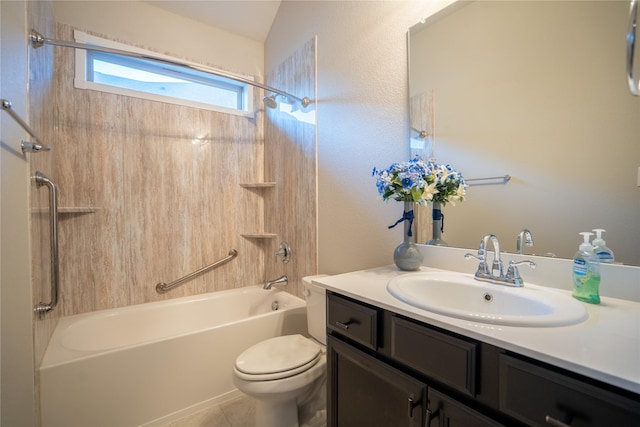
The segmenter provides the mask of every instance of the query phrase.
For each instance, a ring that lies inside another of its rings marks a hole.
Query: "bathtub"
[[[237,356],[248,347],[267,338],[296,333],[307,334],[305,301],[277,289],[266,291],[258,285],[241,288],[60,318],[39,369],[42,426],[93,427],[157,426],[240,395],[232,382],[232,367]]]

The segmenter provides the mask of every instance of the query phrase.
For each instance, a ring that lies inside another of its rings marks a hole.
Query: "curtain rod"
[[[36,31],[31,29],[28,38],[34,48],[42,47],[45,44],[107,53],[164,63],[170,65],[184,67],[189,69],[214,75],[257,87],[283,96],[301,103],[303,109],[311,104],[311,100],[307,97],[300,98],[286,92],[257,82],[207,67],[188,63],[180,61],[161,58],[155,56],[106,47],[46,38]]]

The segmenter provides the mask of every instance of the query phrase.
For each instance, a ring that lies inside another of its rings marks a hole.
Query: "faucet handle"
[[[466,253],[464,256],[465,259],[475,258],[481,262],[486,262],[486,256],[482,253],[478,252],[478,255],[477,255],[470,253]]]
[[[489,270],[488,266],[486,262],[486,254],[479,251],[477,256],[471,253],[466,253],[464,256],[466,260],[473,258],[478,259],[479,263],[476,273],[475,272],[476,276],[489,276]]]
[[[532,269],[536,268],[536,263],[530,260],[516,261],[511,260],[508,267],[507,272],[505,276],[505,281],[517,285],[522,286],[524,282],[518,270],[517,266],[522,264],[526,264]]]
[[[286,264],[290,261],[292,255],[292,251],[291,248],[287,242],[282,242],[279,247],[279,249],[275,254],[276,258],[281,257],[282,258],[282,262]]]

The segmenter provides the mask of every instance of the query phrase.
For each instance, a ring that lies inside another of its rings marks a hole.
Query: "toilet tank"
[[[308,276],[303,278],[303,294],[305,298],[307,306],[307,313],[308,333],[315,339],[326,346],[326,289],[322,286],[312,283],[312,280],[328,276],[326,275],[318,275],[316,276]]]

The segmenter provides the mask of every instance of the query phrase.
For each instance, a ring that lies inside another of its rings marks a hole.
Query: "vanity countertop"
[[[478,323],[437,314],[416,308],[393,297],[386,289],[387,282],[394,277],[408,272],[399,271],[394,265],[330,276],[313,278],[328,289],[413,319],[479,340],[592,378],[640,394],[640,303],[611,297],[602,297],[599,305],[585,304],[589,316],[587,320],[576,325],[555,327],[516,327]],[[443,271],[432,268],[423,267],[419,271]]]

